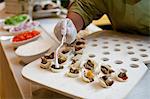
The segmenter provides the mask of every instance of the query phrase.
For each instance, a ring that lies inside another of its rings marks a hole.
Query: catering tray
[[[85,37],[86,41],[86,48],[85,48],[81,59],[84,61],[86,59],[92,58],[93,59],[98,63],[102,63],[111,65],[114,69],[120,68],[124,68],[127,69],[129,79],[125,82],[121,82],[115,81],[115,82],[111,87],[107,88],[102,88],[97,80],[91,83],[87,83],[82,81],[81,77],[75,78],[70,78],[65,76],[65,74],[68,70],[68,69],[67,65],[61,72],[57,73],[53,73],[50,71],[43,69],[40,68],[40,65],[41,59],[37,59],[37,60],[25,66],[22,71],[22,75],[29,80],[40,84],[49,88],[53,91],[75,98],[85,98],[100,99],[98,98],[105,99],[122,99],[126,97],[127,95],[131,90],[141,79],[144,75],[147,70],[147,66],[143,63],[150,63],[150,37],[141,36],[128,34],[126,33],[120,33],[112,31],[100,31],[102,32],[97,32]]]

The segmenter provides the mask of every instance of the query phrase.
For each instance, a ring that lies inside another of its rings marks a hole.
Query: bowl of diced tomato
[[[11,39],[11,43],[15,46],[19,46],[27,43],[35,40],[39,38],[40,36],[40,32],[36,30],[31,30],[33,31],[28,31],[20,33],[21,34],[16,35]]]

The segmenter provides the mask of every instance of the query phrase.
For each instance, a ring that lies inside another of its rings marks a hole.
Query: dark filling
[[[76,44],[77,45],[82,45],[83,44],[84,46],[85,42],[81,41],[77,41]]]
[[[41,58],[41,62],[42,64],[46,64],[47,62],[48,61],[44,58]]]
[[[82,38],[80,39],[84,40],[86,39]]]
[[[43,56],[47,59],[54,59],[54,52],[53,52],[49,55],[48,55]]]
[[[56,69],[63,69],[64,67],[63,66],[59,66],[59,68],[57,68],[55,64],[54,64],[50,67]]]
[[[71,64],[77,63],[76,62],[76,60],[72,59],[72,63]]]
[[[90,82],[93,82],[94,80],[94,78],[90,78],[85,75],[86,78],[90,80]]]
[[[110,81],[107,76],[102,76],[103,81],[104,81],[107,86],[111,86],[114,82],[113,80]]]
[[[108,78],[107,76],[102,76],[102,78],[105,82]]]
[[[89,70],[93,70],[94,68],[85,63],[84,66],[85,68]]]
[[[128,78],[126,74],[127,73],[122,73],[122,72],[117,76],[120,78],[124,80],[127,80]]]
[[[65,54],[69,52],[69,50],[63,50],[62,53]]]
[[[50,59],[54,59],[54,52],[52,52],[50,56]]]
[[[58,58],[58,63],[61,64],[65,62],[66,60],[66,58],[62,59],[64,58]]]
[[[106,80],[105,82],[107,86],[111,86],[114,82],[113,80],[109,81],[111,80]]]
[[[105,74],[107,74],[108,73],[108,69],[104,66],[101,66],[101,71]]]
[[[90,67],[94,67],[94,62],[93,64],[91,60],[88,60],[87,63]]]
[[[75,51],[78,51],[82,49],[82,47],[75,47]]]
[[[70,68],[70,72],[69,70],[70,73],[78,74],[79,73],[79,69],[76,69]]]

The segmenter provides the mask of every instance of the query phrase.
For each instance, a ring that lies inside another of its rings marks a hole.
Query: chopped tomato
[[[22,41],[35,37],[35,36],[40,34],[40,32],[35,30],[32,31],[24,32],[15,36],[13,39],[13,42],[17,42]]]

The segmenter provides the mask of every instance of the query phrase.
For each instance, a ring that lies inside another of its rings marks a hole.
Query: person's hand
[[[71,43],[75,40],[77,35],[77,31],[72,21],[68,18],[64,19],[58,22],[55,27],[54,29],[54,33],[57,39],[61,42],[63,35],[63,33],[67,32],[66,33],[66,43],[70,44]]]

